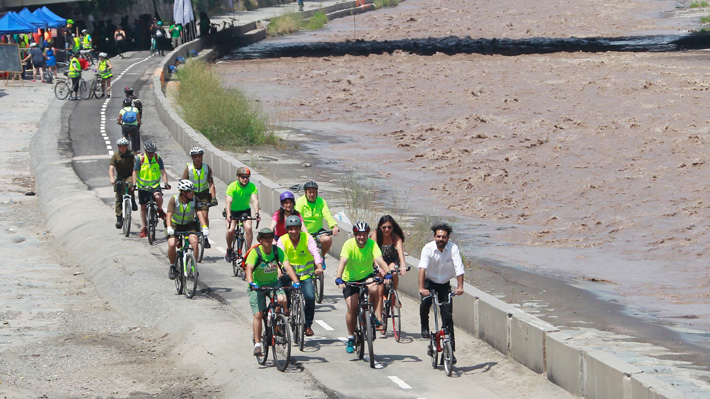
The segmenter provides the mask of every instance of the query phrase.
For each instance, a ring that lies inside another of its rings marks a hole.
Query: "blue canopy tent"
[[[27,22],[16,13],[11,11],[4,16],[5,17],[0,18],[0,34],[5,34],[28,33],[34,32],[38,29],[35,26]]]
[[[59,24],[58,26],[50,25],[50,26],[55,28],[62,27],[66,26],[66,22],[67,20],[57,15],[45,6],[37,9],[34,13],[41,13],[41,15],[46,17],[45,20],[49,21],[53,21],[53,24]]]
[[[50,28],[58,28],[66,26],[66,20],[62,19],[55,19],[50,16],[46,14],[42,8],[37,8],[32,14],[39,19],[45,21]]]
[[[42,29],[46,29],[48,25],[47,22],[38,18],[34,15],[27,8],[23,8],[18,14],[20,17],[37,28]]]

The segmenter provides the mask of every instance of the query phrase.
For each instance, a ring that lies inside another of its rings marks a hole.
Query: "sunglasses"
[[[393,229],[393,226],[381,226],[381,229],[384,230],[389,230]]]

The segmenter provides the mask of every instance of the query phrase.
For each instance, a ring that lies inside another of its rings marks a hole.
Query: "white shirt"
[[[443,252],[438,249],[435,241],[431,241],[423,247],[418,268],[426,270],[426,278],[435,283],[442,284],[447,283],[453,278],[464,274],[464,267],[461,258],[458,246],[452,242],[448,242],[443,251]]]

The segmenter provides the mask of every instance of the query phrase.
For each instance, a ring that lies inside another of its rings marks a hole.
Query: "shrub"
[[[400,2],[402,0],[375,0],[374,3],[376,8],[379,9],[385,7],[393,7],[397,6]]]
[[[310,18],[306,20],[303,18],[301,13],[288,13],[272,19],[269,23],[267,30],[267,33],[272,36],[284,35],[296,32],[302,29],[311,30],[321,29],[328,22],[327,17],[323,12],[317,12]]]

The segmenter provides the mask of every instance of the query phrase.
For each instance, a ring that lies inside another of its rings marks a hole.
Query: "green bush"
[[[323,26],[327,24],[328,20],[326,15],[321,12],[316,12],[310,19],[305,22],[304,28],[308,30],[317,30],[323,28]]]
[[[706,16],[705,16],[700,19],[701,23],[708,24],[710,23],[710,15]]]
[[[321,12],[317,12],[309,19],[304,19],[301,13],[288,13],[274,18],[270,21],[266,32],[271,36],[284,35],[296,32],[302,29],[311,30],[321,29],[328,21],[326,15]]]
[[[699,2],[694,2],[690,4],[690,8],[704,8],[708,6],[708,2],[706,1],[703,1]]]
[[[400,2],[402,0],[375,0],[374,3],[376,8],[379,9],[385,7],[393,7],[397,6]]]
[[[204,61],[191,61],[178,70],[179,85],[177,93],[177,101],[182,109],[182,118],[192,127],[203,134],[216,146],[222,149],[233,150],[243,147],[276,142],[275,138],[268,130],[268,121],[260,107],[239,90],[222,88],[218,78]]]

